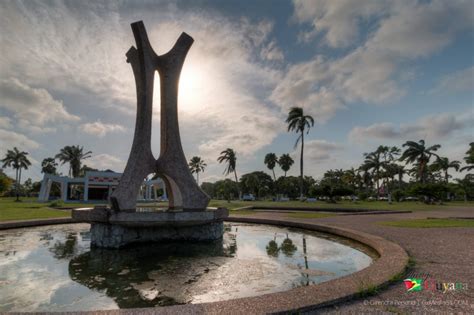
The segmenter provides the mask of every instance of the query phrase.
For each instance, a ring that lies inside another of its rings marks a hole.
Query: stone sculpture
[[[118,248],[132,243],[153,241],[176,240],[207,241],[221,238],[223,234],[223,221],[228,215],[228,210],[224,208],[207,208],[210,199],[198,186],[190,172],[181,144],[178,121],[177,101],[179,77],[187,54],[193,42],[189,35],[183,32],[173,47],[168,53],[158,56],[150,45],[143,22],[139,21],[131,24],[137,47],[131,47],[127,53],[127,61],[131,64],[135,79],[137,98],[137,113],[134,139],[126,167],[118,185],[111,197],[111,208],[97,206],[93,209],[77,209],[72,211],[72,217],[78,221],[91,223],[91,245],[100,247]],[[136,206],[137,195],[145,177],[151,173],[157,173],[165,182],[169,198],[169,211],[137,211]],[[151,151],[151,140],[153,93],[155,71],[158,71],[160,78],[161,104],[161,138],[160,157],[156,160]]]
[[[174,46],[168,53],[158,56],[150,45],[143,21],[131,24],[137,47],[131,47],[127,53],[127,61],[131,64],[135,78],[137,98],[137,114],[134,138],[130,155],[123,175],[117,188],[112,195],[115,210],[134,210],[136,203],[136,197],[145,177],[151,173],[157,173],[162,177],[166,184],[169,197],[169,209],[205,210],[210,199],[198,186],[189,170],[185,156],[182,149],[179,130],[177,104],[179,79],[186,55],[194,40],[187,33],[182,33]],[[151,150],[151,139],[153,96],[153,91],[155,71],[158,71],[160,78],[161,106],[161,143],[159,160],[155,160]]]

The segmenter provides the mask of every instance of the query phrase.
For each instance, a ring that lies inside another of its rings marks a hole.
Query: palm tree
[[[380,170],[383,165],[383,161],[381,161],[380,156],[381,153],[379,149],[374,152],[368,153],[363,154],[365,155],[365,159],[363,164],[361,167],[362,169],[367,171],[372,170],[372,174],[375,181],[376,182],[377,196],[378,198],[380,195],[380,191],[379,180],[381,176],[380,175]]]
[[[72,145],[74,146],[66,146],[59,151],[61,152],[54,157],[58,159],[63,163],[61,164],[69,163],[70,166],[69,171],[69,176],[76,177],[80,177],[81,165],[81,161],[85,159],[90,158],[92,153],[91,151],[84,152],[84,147],[77,145],[78,146]]]
[[[401,189],[403,177],[403,175],[407,173],[403,165],[395,164],[397,163],[393,163],[389,165],[395,175],[398,176],[398,188]]]
[[[426,170],[430,159],[433,155],[437,157],[439,156],[433,152],[437,151],[440,147],[442,146],[438,144],[428,147],[425,146],[425,140],[419,140],[418,143],[413,141],[408,141],[402,145],[407,148],[400,157],[400,161],[406,161],[406,163],[411,163],[418,162],[418,176],[422,184],[425,183],[426,177]]]
[[[43,159],[43,160],[41,164],[42,169],[41,172],[45,174],[53,174],[53,175],[57,173],[57,168],[58,164],[54,158],[50,157]]]
[[[199,174],[200,172],[204,172],[204,170],[207,165],[200,157],[196,156],[195,156],[193,157],[192,157],[188,165],[192,174],[196,173],[197,179],[196,178],[198,186],[199,184]]]
[[[454,160],[455,161],[451,161],[446,157],[438,157],[436,161],[432,164],[432,167],[437,171],[444,171],[444,174],[445,182],[448,183],[449,177],[448,170],[451,168],[455,169],[457,172],[460,168],[460,161]]]
[[[355,169],[352,167],[351,169],[345,170],[341,178],[342,182],[343,182],[348,186],[355,190],[356,189],[357,181],[358,177]]]
[[[264,159],[264,163],[265,163],[268,169],[272,170],[274,179],[276,182],[276,178],[274,170],[275,167],[278,162],[278,159],[275,153],[267,153]]]
[[[289,171],[289,170],[294,163],[294,161],[289,154],[284,154],[279,158],[278,163],[283,171],[284,171],[284,177],[288,176],[287,175],[287,171]]]
[[[311,127],[314,126],[314,119],[309,115],[304,115],[303,108],[297,107],[292,107],[289,112],[286,122],[288,125],[288,131],[295,131],[296,133],[300,133],[295,143],[295,149],[301,139],[300,169],[300,198],[303,199],[303,165],[304,143],[304,132],[307,127],[307,135]]]
[[[220,156],[219,156],[217,160],[219,163],[223,163],[223,162],[227,163],[227,166],[224,172],[225,176],[233,172],[235,177],[235,181],[238,186],[238,179],[236,171],[236,154],[234,150],[230,148],[225,149],[227,150],[222,151]],[[239,200],[241,196],[240,186],[239,189]]]
[[[19,151],[15,146],[12,150],[8,150],[6,154],[4,159],[0,160],[3,162],[3,168],[8,167],[13,167],[16,171],[16,200],[19,201],[19,192],[21,181],[21,171],[24,167],[25,171],[31,164],[27,157],[28,153],[23,151]]]
[[[468,171],[472,171],[470,170],[474,169],[474,142],[469,143],[470,147],[466,154],[467,155],[464,159],[467,165],[460,169],[462,171],[466,170]]]

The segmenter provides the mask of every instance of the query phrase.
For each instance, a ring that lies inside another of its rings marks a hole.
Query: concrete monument
[[[189,35],[183,32],[171,50],[164,55],[157,55],[151,46],[143,22],[139,21],[131,24],[137,47],[131,47],[127,53],[127,61],[131,64],[136,83],[137,105],[137,113],[134,137],[130,155],[124,172],[117,187],[111,197],[111,208],[84,209],[73,211],[73,217],[81,221],[91,222],[92,245],[103,247],[119,247],[133,242],[169,240],[209,240],[223,237],[223,219],[229,215],[226,208],[213,209],[207,208],[210,199],[199,187],[191,174],[182,148],[179,131],[177,106],[179,77],[187,54],[193,42]],[[169,200],[169,211],[139,211],[136,207],[136,198],[145,177],[151,173],[157,173],[165,182]],[[159,72],[161,99],[161,138],[160,155],[157,160],[153,155],[151,149],[151,137],[154,81],[155,71]]]

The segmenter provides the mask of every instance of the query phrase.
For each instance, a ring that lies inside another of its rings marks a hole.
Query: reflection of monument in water
[[[69,264],[69,274],[71,279],[95,291],[103,292],[115,301],[120,308],[153,307],[189,303],[193,296],[201,292],[200,283],[201,277],[208,274],[217,273],[219,268],[235,256],[236,248],[235,238],[230,237],[232,233],[228,233],[226,238],[208,242],[197,242],[193,243],[173,242],[146,244],[141,244],[121,250],[119,255],[116,250],[93,247],[90,251],[73,258]]]
[[[210,199],[198,186],[189,170],[186,158],[182,149],[179,131],[177,103],[179,77],[188,51],[194,40],[183,32],[171,50],[163,55],[157,55],[151,46],[143,22],[131,23],[137,47],[131,47],[127,53],[127,61],[131,64],[135,78],[137,98],[137,113],[134,138],[131,150],[125,170],[117,187],[111,195],[111,208],[97,208],[90,210],[73,210],[73,218],[91,223],[91,241],[93,246],[118,248],[130,243],[167,240],[189,240],[196,241],[220,239],[223,233],[223,219],[228,216],[228,210],[223,208],[213,209],[207,208]],[[158,211],[142,211],[136,207],[136,197],[145,177],[151,173],[157,173],[165,182],[169,200],[169,209]],[[153,99],[153,84],[156,70],[160,77],[161,113],[161,142],[159,159],[155,159],[151,150],[151,138]]]

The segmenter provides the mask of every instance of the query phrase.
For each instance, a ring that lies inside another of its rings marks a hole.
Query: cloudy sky
[[[54,155],[65,145],[81,145],[94,154],[85,164],[101,169],[123,170],[132,142],[136,109],[134,78],[124,53],[135,43],[129,24],[143,19],[151,42],[158,54],[167,53],[183,30],[196,39],[184,64],[179,93],[179,119],[184,150],[188,159],[195,155],[201,156],[209,165],[201,179],[211,181],[223,178],[224,167],[216,162],[219,153],[229,146],[238,152],[238,174],[265,169],[263,159],[267,152],[296,154],[293,146],[297,135],[286,132],[285,118],[290,107],[299,106],[316,119],[316,126],[311,130],[306,143],[306,173],[318,178],[328,168],[346,168],[360,164],[363,153],[374,150],[379,144],[400,145],[407,140],[425,139],[429,145],[439,142],[442,155],[461,160],[474,138],[474,5],[472,1],[399,1],[369,0],[256,1],[246,0],[212,1],[15,1],[1,0],[0,8],[0,156],[14,146],[29,152],[34,163],[25,176],[40,180],[42,159]],[[153,127],[153,149],[155,156],[159,156],[159,94],[155,92]],[[299,164],[295,164],[289,174],[297,174]]]

